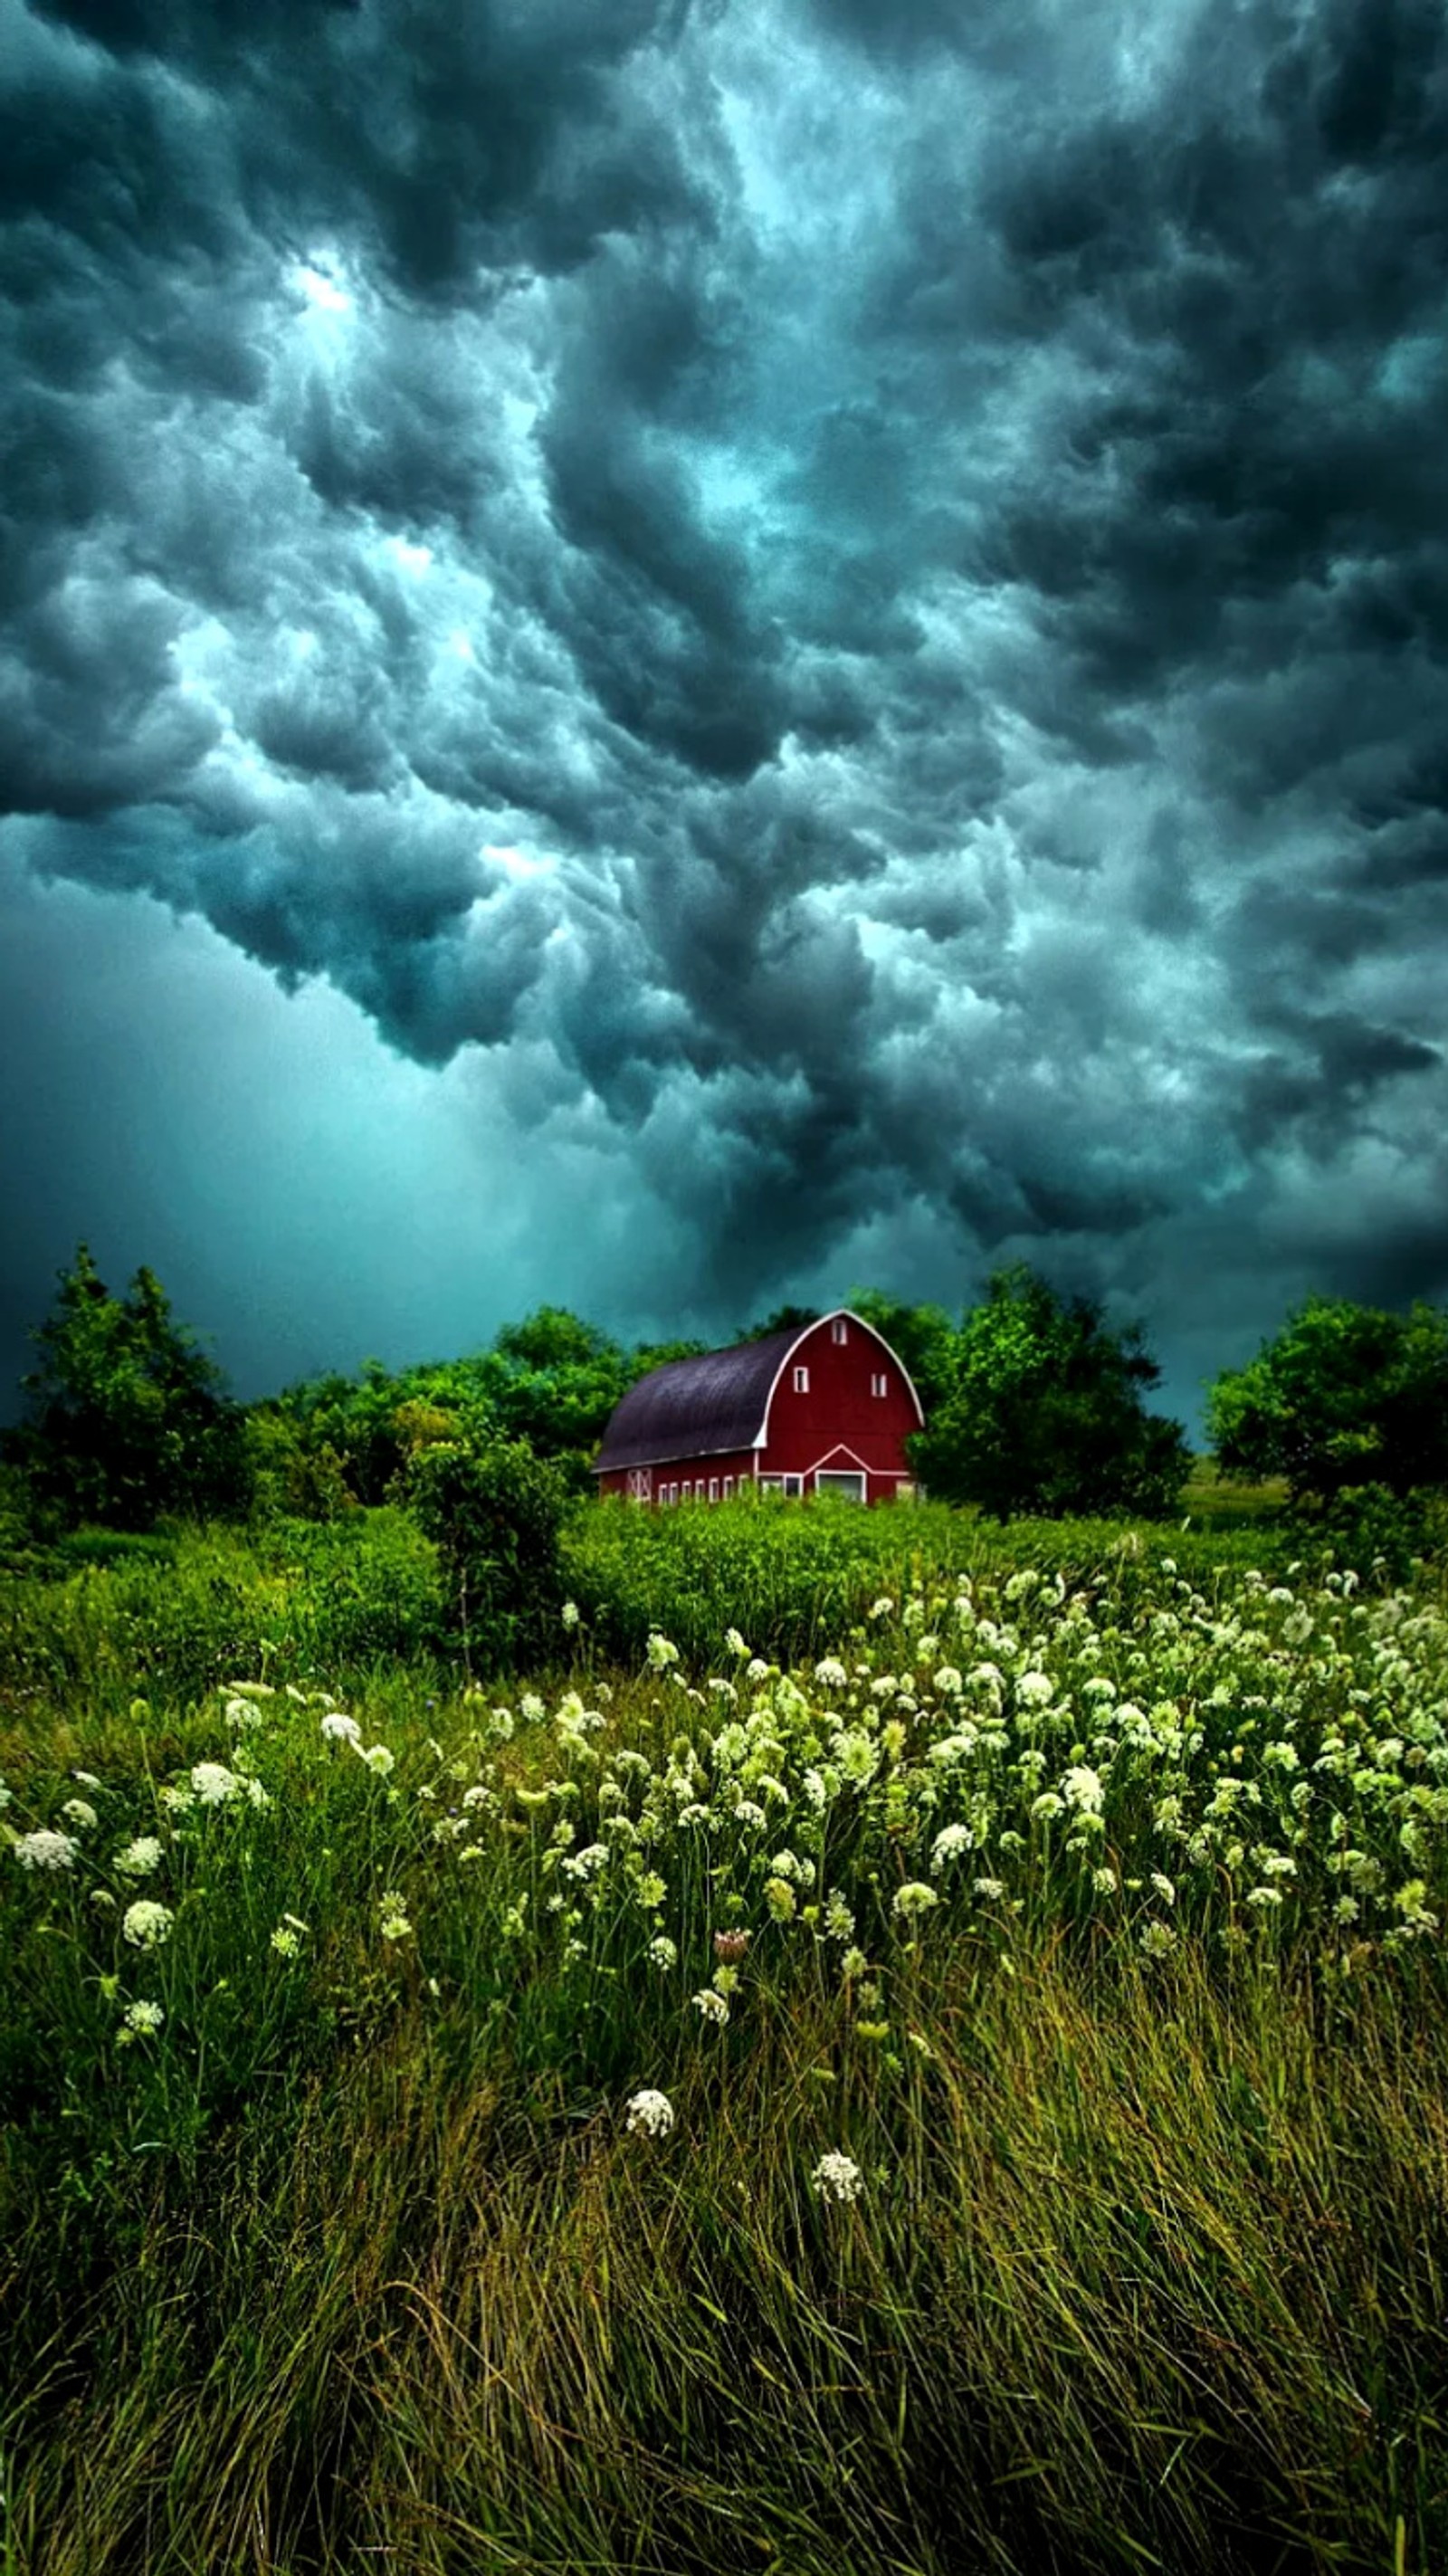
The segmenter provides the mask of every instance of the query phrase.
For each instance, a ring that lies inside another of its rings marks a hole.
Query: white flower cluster
[[[812,2187],[821,2198],[837,2203],[850,2204],[858,2200],[863,2190],[864,2177],[860,2166],[847,2155],[839,2152],[828,2152],[820,2157],[811,2177]]]
[[[672,2103],[662,2091],[646,2088],[635,2094],[628,2103],[627,2127],[630,2132],[641,2131],[654,2138],[669,2135],[675,2124],[675,2113]]]

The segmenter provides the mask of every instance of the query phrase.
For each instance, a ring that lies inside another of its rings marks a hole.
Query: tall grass
[[[1081,1586],[1043,1565],[967,1572],[959,1523],[950,1581],[879,1592],[827,1655],[794,1668],[732,1651],[692,1667],[658,1636],[636,1668],[591,1669],[587,1631],[568,1687],[458,1692],[429,1660],[378,1666],[342,1708],[322,1681],[175,1696],[115,1658],[115,1691],[34,1685],[0,1732],[11,1836],[65,1834],[70,1857],[0,1850],[0,2452],[9,2576],[515,2570],[1001,2572],[1359,2570],[1419,2576],[1448,2563],[1448,1628],[1431,1587],[1393,1593],[1187,1572],[1178,1548],[1098,1560]],[[638,2087],[667,2094],[668,2135],[628,2128]],[[827,2152],[858,2169],[859,2198],[833,2201],[818,2183]],[[154,1949],[126,1936],[138,1899],[172,1917]],[[713,1936],[749,1932],[732,1987]]]

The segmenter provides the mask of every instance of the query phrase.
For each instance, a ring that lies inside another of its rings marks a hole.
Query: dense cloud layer
[[[672,1210],[681,1294],[735,1304],[859,1246],[950,1240],[967,1275],[1007,1248],[1090,1285],[1169,1296],[1209,1262],[1391,1298],[1448,1292],[1448,1086],[1440,1053],[1448,864],[1448,331],[1448,44],[1437,0],[797,0],[386,0],[304,10],[250,0],[0,0],[0,219],[8,300],[0,367],[0,792],[32,865],[193,911],[286,981],[325,976],[420,1065],[503,1049],[516,1121],[606,1120],[638,1185]]]

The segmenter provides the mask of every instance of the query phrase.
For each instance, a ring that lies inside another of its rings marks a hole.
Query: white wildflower
[[[362,1756],[369,1769],[382,1778],[389,1776],[395,1767],[395,1754],[386,1746],[379,1743],[366,1749]]]
[[[705,2021],[715,2026],[721,2026],[728,2022],[730,2009],[727,1998],[711,1988],[695,1993],[691,2000]]]
[[[661,1674],[679,1662],[679,1650],[662,1632],[654,1630],[649,1632],[646,1648],[646,1658],[651,1669]]]
[[[93,1829],[98,1821],[96,1810],[84,1799],[72,1798],[65,1801],[61,1811],[70,1821],[83,1830]]]
[[[128,1907],[122,1919],[122,1932],[127,1941],[138,1948],[153,1949],[163,1945],[171,1933],[175,1917],[171,1909],[154,1900],[141,1899],[134,1902]]]
[[[580,1614],[577,1604],[569,1598],[562,1605],[560,1613],[561,1624],[567,1632],[576,1630],[580,1624]]]
[[[1019,1675],[1015,1686],[1017,1699],[1028,1706],[1045,1706],[1055,1697],[1055,1686],[1049,1675],[1033,1668]]]
[[[948,1862],[971,1850],[975,1839],[972,1829],[961,1821],[946,1826],[936,1835],[932,1847],[930,1865],[932,1874],[938,1875]]]
[[[814,1668],[814,1678],[826,1690],[842,1690],[846,1687],[848,1678],[845,1667],[837,1658],[825,1657],[817,1661]]]
[[[646,2088],[635,2094],[628,2103],[627,2129],[631,2132],[640,2130],[654,2138],[669,2135],[675,2123],[675,2112],[670,2100],[662,2091]]]
[[[358,1721],[353,1717],[342,1712],[333,1710],[324,1715],[321,1720],[321,1732],[324,1738],[337,1742],[344,1742],[360,1751],[362,1744],[362,1730]]]
[[[13,1846],[15,1857],[23,1869],[53,1871],[72,1868],[80,1845],[74,1837],[52,1829],[39,1829],[20,1837]]]
[[[939,1892],[924,1882],[907,1882],[896,1891],[892,1905],[892,1913],[907,1920],[917,1919],[940,1903]]]
[[[135,1838],[121,1851],[115,1855],[113,1866],[124,1877],[140,1878],[151,1874],[161,1865],[162,1845],[157,1837],[148,1835]]]
[[[243,1782],[237,1774],[223,1765],[212,1762],[203,1762],[192,1767],[190,1782],[197,1799],[205,1806],[218,1806],[226,1803],[241,1793]]]
[[[669,1936],[661,1934],[652,1939],[647,1946],[646,1955],[652,1965],[666,1971],[677,1966],[678,1954],[677,1944]]]
[[[836,2152],[829,2152],[820,2157],[811,2177],[812,2186],[818,2196],[839,2204],[851,2204],[859,2198],[863,2187],[863,2175],[860,2167],[849,2156]]]
[[[1066,1770],[1061,1782],[1061,1789],[1068,1806],[1082,1813],[1099,1814],[1103,1802],[1104,1790],[1099,1772],[1089,1766],[1079,1765]]]
[[[124,2015],[124,2028],[134,2035],[152,2035],[162,2027],[165,2017],[163,2006],[154,2001],[143,1999],[129,2003]]]

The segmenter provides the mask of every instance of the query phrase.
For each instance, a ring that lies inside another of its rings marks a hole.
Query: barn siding
[[[911,1477],[902,1442],[920,1427],[915,1405],[903,1371],[874,1336],[846,1317],[848,1340],[842,1345],[833,1342],[830,1317],[808,1331],[787,1360],[769,1408],[767,1441],[759,1459],[760,1474],[811,1474],[816,1467],[833,1463],[845,1468],[854,1460],[830,1460],[829,1453],[837,1447],[852,1451],[867,1473],[868,1501],[893,1500],[898,1481]],[[795,1392],[792,1372],[800,1365],[809,1368],[809,1392]],[[875,1373],[886,1375],[888,1391],[883,1398],[871,1396],[870,1381]]]

